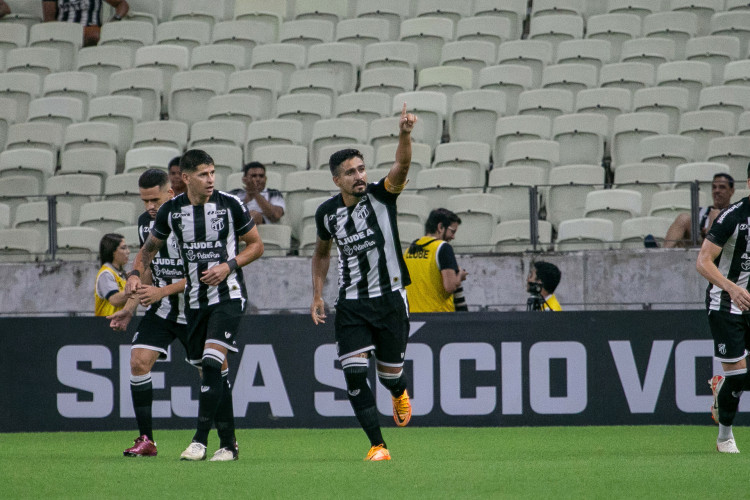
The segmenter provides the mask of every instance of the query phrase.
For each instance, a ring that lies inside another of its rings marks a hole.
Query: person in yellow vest
[[[128,300],[128,296],[124,291],[127,279],[124,270],[129,258],[129,249],[122,234],[109,233],[104,235],[100,241],[100,249],[99,254],[101,265],[96,277],[95,288],[95,316],[108,316],[122,309]]]
[[[454,302],[454,292],[460,288],[468,273],[458,265],[452,247],[448,242],[454,239],[461,220],[455,213],[443,208],[433,210],[429,215],[425,227],[426,235],[413,242],[403,255],[411,278],[411,284],[406,287],[410,312],[454,312],[456,308]]]
[[[544,301],[541,307],[541,311],[562,311],[561,307],[554,294],[554,292],[560,281],[561,277],[561,273],[558,267],[548,262],[542,261],[532,262],[527,279],[527,292],[533,293],[535,285],[542,288],[539,292]]]

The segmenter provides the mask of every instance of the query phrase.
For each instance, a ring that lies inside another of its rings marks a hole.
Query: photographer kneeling
[[[561,307],[554,294],[554,292],[560,281],[561,275],[559,268],[553,264],[542,261],[532,262],[527,279],[527,292],[531,295],[527,300],[527,311],[562,311]]]

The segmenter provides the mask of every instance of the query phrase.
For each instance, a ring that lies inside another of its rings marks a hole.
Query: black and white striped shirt
[[[388,292],[400,290],[410,283],[409,275],[402,255],[397,225],[396,200],[398,196],[387,191],[382,180],[377,183],[372,183],[367,186],[367,193],[353,207],[345,207],[341,193],[336,195],[319,206],[315,216],[318,236],[323,240],[335,239],[339,258],[339,299],[358,299],[378,297]]]
[[[728,280],[744,288],[748,288],[750,273],[750,240],[749,236],[750,220],[750,202],[747,197],[731,205],[721,212],[712,225],[706,237],[710,242],[722,247],[722,251],[715,261],[717,268]],[[714,285],[709,283],[706,300],[708,309],[724,311],[734,314],[742,314],[742,311],[732,301],[729,293]]]
[[[159,210],[151,234],[155,237],[163,240],[174,232],[181,253],[186,279],[185,299],[190,309],[201,309],[228,300],[241,300],[243,309],[247,300],[247,295],[242,272],[239,268],[231,272],[227,278],[217,286],[209,286],[199,280],[203,272],[214,266],[232,259],[238,254],[239,237],[249,232],[255,225],[241,201],[234,196],[220,191],[214,191],[205,205],[192,206],[185,192],[162,205]]]
[[[167,238],[165,243],[150,264],[153,285],[160,288],[177,282],[184,278],[183,261],[181,257],[175,233],[171,233]],[[154,314],[164,319],[176,322],[180,324],[186,324],[184,312],[184,293],[170,295],[151,305],[146,314]],[[141,247],[147,238],[154,223],[148,212],[144,212],[138,219],[138,232]]]
[[[76,23],[85,26],[101,26],[101,18],[102,0],[43,0],[46,1],[55,1],[57,5],[57,21]]]

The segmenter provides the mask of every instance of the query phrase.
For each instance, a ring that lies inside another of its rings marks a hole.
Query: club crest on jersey
[[[224,220],[221,218],[212,218],[210,222],[211,228],[212,230],[216,231],[220,231],[225,228],[224,227]]]
[[[360,203],[355,209],[353,213],[354,217],[360,220],[363,220],[367,218],[369,214],[369,211],[366,205],[362,203]]]

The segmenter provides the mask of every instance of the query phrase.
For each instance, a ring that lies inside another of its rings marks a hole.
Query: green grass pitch
[[[543,498],[745,498],[750,490],[747,479],[750,468],[750,432],[743,428],[734,429],[741,455],[723,455],[715,451],[716,427],[704,426],[479,428],[386,428],[383,433],[394,458],[389,462],[366,463],[362,460],[369,447],[363,432],[358,429],[237,430],[241,458],[236,463],[180,462],[178,456],[189,443],[193,431],[155,431],[160,456],[153,458],[124,458],[121,451],[132,444],[136,432],[29,433],[0,434],[0,498],[172,498],[189,499],[212,498]],[[209,457],[218,446],[215,430],[209,440]]]

